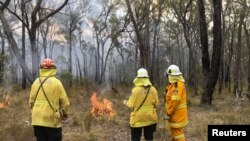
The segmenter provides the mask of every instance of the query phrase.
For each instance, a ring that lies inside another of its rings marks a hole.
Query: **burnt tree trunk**
[[[200,104],[202,107],[206,106],[210,106],[212,103],[212,98],[214,90],[219,74],[221,55],[221,44],[222,38],[221,21],[222,1],[214,0],[213,1],[213,6],[214,10],[213,17],[214,24],[213,31],[213,50],[212,54],[211,69],[210,66],[210,61],[208,51],[208,40],[206,23],[205,14],[204,2],[203,0],[199,0],[198,3],[199,8],[200,26],[200,31],[201,37],[200,37],[202,48],[202,62],[203,72],[205,83],[204,83],[202,95]]]

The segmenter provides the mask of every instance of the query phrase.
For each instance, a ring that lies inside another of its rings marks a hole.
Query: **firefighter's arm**
[[[132,89],[132,93],[125,105],[127,106],[131,109],[133,109],[135,106],[135,102],[136,96],[135,91],[136,90]]]
[[[33,108],[35,96],[36,92],[35,92],[33,87],[34,87],[32,84],[29,98],[29,107],[32,109]]]
[[[155,103],[154,104],[155,108],[158,107],[159,103],[159,100],[157,91],[155,91],[154,95],[155,93]]]
[[[171,100],[167,105],[166,113],[168,116],[172,116],[175,111],[178,104],[179,104],[180,100],[175,99],[175,97],[172,99]]]
[[[180,89],[179,88],[175,90],[174,89],[173,93],[170,98],[169,102],[167,104],[166,114],[170,116],[172,116],[174,113],[176,109],[180,102],[181,97],[181,93],[182,93]]]
[[[69,109],[70,103],[65,90],[61,82],[59,80],[58,85],[58,86],[60,97],[59,95],[60,106],[61,111],[62,109],[62,114],[63,118],[67,118]]]

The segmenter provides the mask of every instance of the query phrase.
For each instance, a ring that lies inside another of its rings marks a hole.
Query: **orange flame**
[[[5,98],[4,102],[0,102],[0,109],[4,109],[11,105],[10,100],[11,102],[11,98],[9,96],[5,96]]]
[[[92,106],[91,115],[95,117],[107,115],[110,116],[114,116],[115,114],[115,112],[112,107],[113,105],[113,103],[107,99],[104,98],[102,102],[98,101],[97,97],[95,92],[94,92],[91,97],[91,102]]]

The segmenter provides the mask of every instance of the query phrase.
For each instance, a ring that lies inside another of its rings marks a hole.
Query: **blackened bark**
[[[207,26],[205,12],[204,1],[202,0],[198,0],[199,16],[200,33],[200,38],[202,53],[202,64],[203,72],[204,76],[208,76],[207,75],[210,70],[210,62],[208,48],[208,41]]]
[[[208,44],[206,42],[208,37],[204,35],[207,34],[207,32],[205,33],[200,33],[203,34],[201,37],[202,50],[203,57],[205,56],[202,61],[203,65],[203,69],[205,80],[203,92],[201,99],[200,105],[203,106],[210,106],[212,103],[212,98],[215,86],[218,79],[220,66],[221,54],[221,42],[222,40],[221,19],[222,1],[214,0],[213,1],[214,12],[213,17],[214,24],[213,31],[213,39],[214,37],[213,44],[213,50],[212,55],[211,68],[209,68],[208,64],[210,64],[209,61],[208,50],[204,50],[204,48],[208,47]],[[204,22],[205,18],[206,17],[202,17],[202,15],[204,16],[205,15],[205,11],[204,7],[203,0],[199,0],[200,18],[200,24],[204,24],[200,26],[202,30],[202,26],[204,31],[208,30],[205,28],[206,22]],[[208,75],[206,75],[207,73],[208,71]],[[202,39],[202,38],[206,38],[204,39]]]

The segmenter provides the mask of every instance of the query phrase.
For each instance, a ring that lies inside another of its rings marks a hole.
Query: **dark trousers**
[[[46,127],[38,126],[34,126],[34,133],[37,141],[62,141],[62,128],[54,128]]]
[[[131,127],[131,140],[134,141],[140,141],[141,137],[142,131],[143,130],[145,140],[153,140],[153,132],[157,131],[156,130],[156,124],[153,124],[148,126],[142,127],[138,127],[134,128],[136,127]]]

